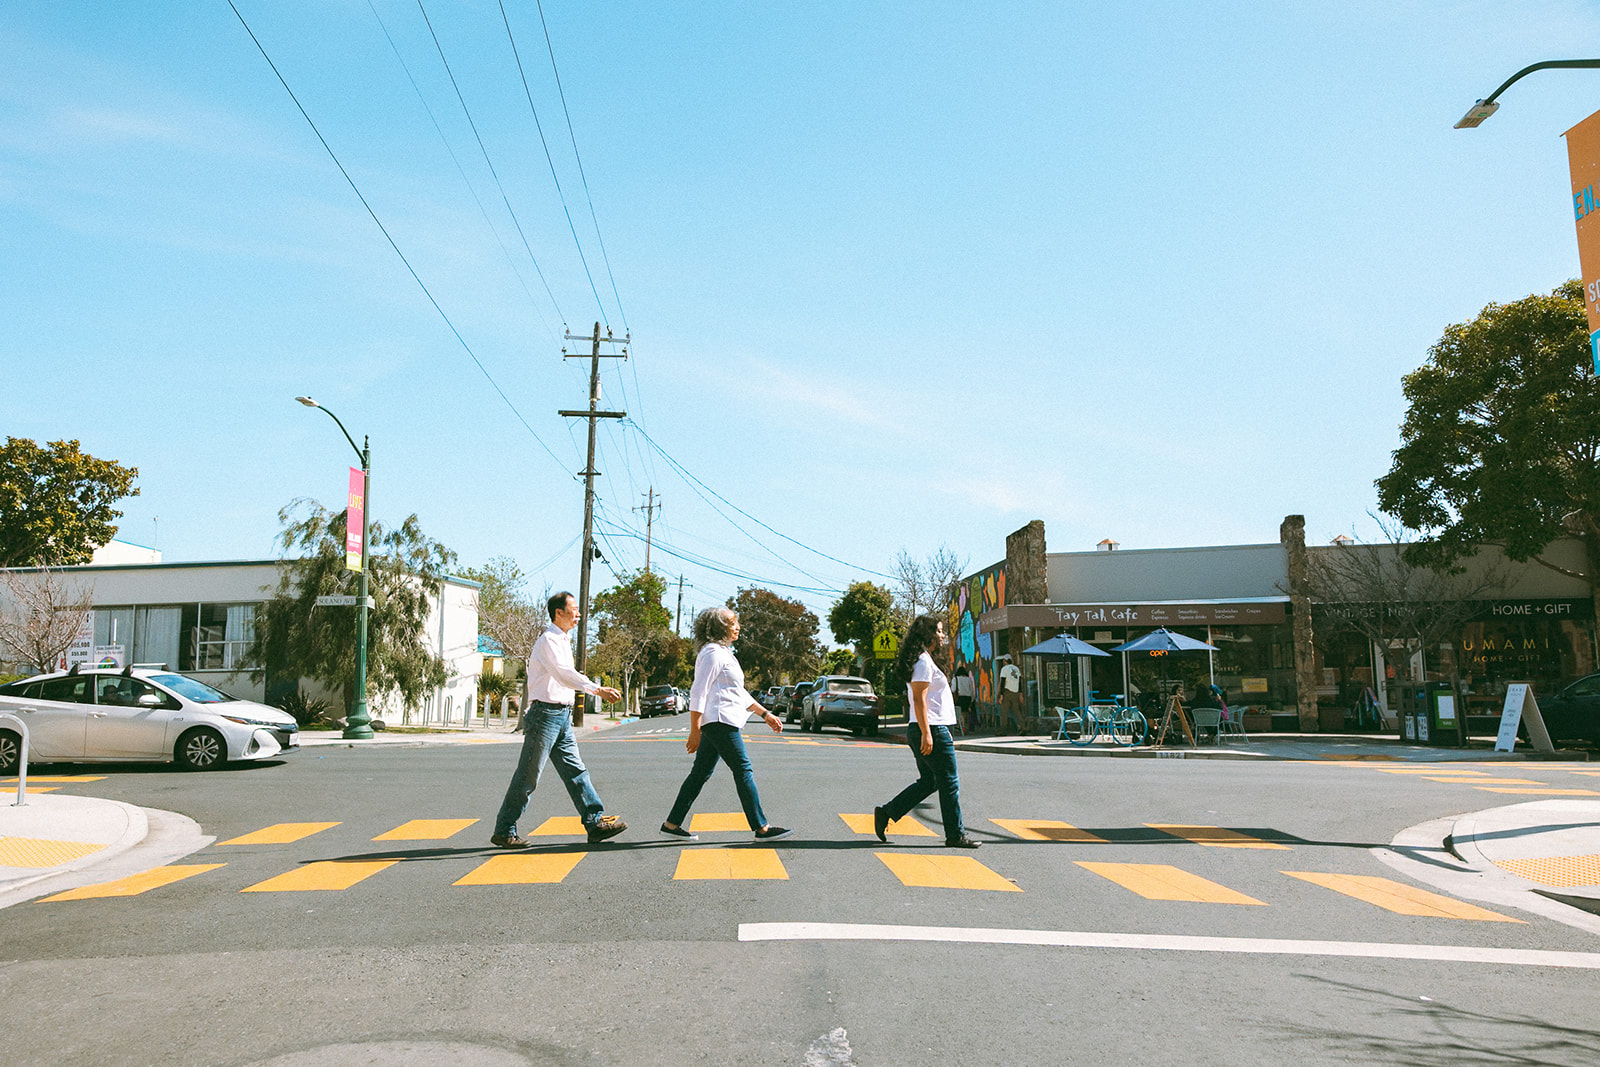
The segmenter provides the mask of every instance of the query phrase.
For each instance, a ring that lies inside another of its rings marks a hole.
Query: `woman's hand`
[[[921,737],[920,751],[925,756],[931,755],[933,750],[933,742],[931,732],[924,727]]]
[[[778,733],[782,733],[784,728],[784,723],[776,714],[770,711],[765,711],[763,716],[764,720],[773,732]]]

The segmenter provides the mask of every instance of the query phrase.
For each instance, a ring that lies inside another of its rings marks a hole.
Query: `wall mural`
[[[979,703],[994,703],[998,701],[997,667],[994,661],[994,634],[979,633],[978,620],[982,615],[1006,604],[1006,573],[1003,561],[964,580],[949,610],[956,620],[954,628],[957,635],[954,666],[957,672],[972,670],[976,679],[975,698]]]

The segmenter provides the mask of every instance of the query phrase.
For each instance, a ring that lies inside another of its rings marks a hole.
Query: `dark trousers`
[[[946,842],[960,839],[964,834],[959,796],[959,780],[950,730],[947,726],[931,725],[932,752],[925,756],[921,751],[921,729],[914,721],[907,729],[907,740],[916,763],[919,777],[884,806],[892,821],[904,817],[918,804],[936,791],[939,795]]]
[[[700,742],[690,771],[683,783],[666,821],[675,826],[681,826],[695,800],[713,773],[719,759],[727,764],[733,775],[742,808],[752,831],[758,830],[767,825],[749,759],[738,728],[721,722],[701,725]]]

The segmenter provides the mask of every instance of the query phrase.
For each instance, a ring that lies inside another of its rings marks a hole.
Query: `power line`
[[[241,13],[231,0],[226,1],[275,75],[334,163],[396,254],[463,349],[521,424],[558,465],[565,466],[560,459],[528,423],[472,350],[399,247],[305,109]]]

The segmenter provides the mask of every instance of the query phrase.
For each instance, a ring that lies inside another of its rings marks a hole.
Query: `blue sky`
[[[1507,91],[1501,111],[1476,131],[1451,129],[1466,108],[1528,62],[1590,55],[1600,27],[1597,3],[600,3],[546,0],[544,11],[584,169],[579,177],[536,5],[504,3],[566,203],[559,199],[496,0],[431,0],[425,8],[517,219],[508,214],[415,1],[234,2],[466,345],[457,341],[332,163],[225,1],[140,5],[22,0],[0,7],[0,382],[0,433],[42,440],[77,437],[91,453],[139,467],[142,495],[126,503],[121,535],[179,560],[270,557],[280,506],[302,495],[339,507],[350,452],[329,420],[292,402],[309,392],[373,442],[373,509],[388,521],[412,512],[468,565],[510,555],[542,583],[576,586],[583,433],[554,412],[586,405],[586,368],[560,360],[562,324],[584,334],[599,317],[634,336],[631,363],[606,367],[604,406],[627,409],[634,424],[601,427],[602,549],[617,570],[642,565],[644,494],[661,497],[653,562],[686,579],[685,607],[705,606],[757,581],[825,610],[835,589],[945,544],[979,568],[1002,556],[1005,534],[1039,517],[1052,550],[1271,542],[1285,513],[1305,513],[1311,539],[1372,530],[1367,517],[1405,410],[1399,384],[1448,325],[1578,273],[1563,131],[1600,106],[1600,71],[1539,72]],[[644,434],[706,487],[793,541],[773,535],[681,476]]]

